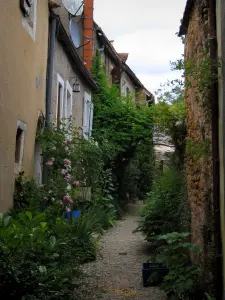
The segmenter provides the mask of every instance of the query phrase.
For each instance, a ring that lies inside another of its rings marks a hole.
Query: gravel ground
[[[142,272],[141,274],[142,263],[148,260],[148,246],[139,233],[133,233],[134,229],[136,228],[138,217],[134,212],[134,208],[122,221],[118,222],[117,226],[109,230],[102,239],[101,244],[101,255],[95,262],[89,263],[83,266],[85,274],[85,287],[81,293],[84,298],[90,300],[100,299],[105,300],[112,300],[116,299],[121,300],[125,299],[144,300],[165,300],[166,298],[164,294],[157,288],[144,288],[142,285]]]

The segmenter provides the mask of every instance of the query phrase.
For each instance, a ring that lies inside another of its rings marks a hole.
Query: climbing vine
[[[93,76],[97,84],[98,88],[94,95],[94,106],[95,104],[94,121],[93,136],[103,150],[105,165],[112,168],[118,183],[118,194],[121,199],[125,197],[125,192],[123,188],[123,180],[126,169],[129,163],[134,156],[138,146],[144,143],[148,144],[152,143],[153,124],[152,113],[151,109],[145,104],[137,106],[135,102],[129,96],[127,97],[121,96],[120,89],[117,85],[108,86],[106,76],[101,65],[100,57],[97,54],[92,70]]]

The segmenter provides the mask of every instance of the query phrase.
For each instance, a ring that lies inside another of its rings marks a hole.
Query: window
[[[65,97],[64,102],[63,117],[67,119],[72,116],[72,95],[73,93],[72,88],[67,80],[66,84]]]
[[[40,141],[36,139],[35,141],[34,158],[34,178],[37,185],[41,185],[42,183],[43,164],[43,162],[42,147]],[[40,131],[42,131],[44,128],[44,116],[42,112],[40,111],[39,110],[38,117],[37,128],[37,132]]]
[[[15,173],[18,174],[21,172],[22,164],[23,161],[24,147],[25,134],[27,127],[25,123],[19,120],[17,123],[16,137],[15,146]]]
[[[35,42],[36,35],[36,31],[37,15],[37,1],[39,0],[20,0],[20,5],[23,15],[22,19],[22,23],[24,27],[30,35]]]
[[[130,90],[127,86],[126,88],[126,96],[129,96],[130,92]]]
[[[92,135],[93,119],[93,114],[94,106],[91,100],[91,94],[85,92],[84,97],[83,118],[83,135],[85,139],[87,139]]]
[[[62,78],[61,78],[59,74],[57,74],[57,89],[56,106],[56,124],[58,128],[60,127],[60,123],[62,118],[63,118],[64,104],[64,82]]]
[[[23,130],[19,128],[17,128],[16,139],[16,143],[15,158],[15,163],[19,163],[20,162],[21,148],[23,136]]]

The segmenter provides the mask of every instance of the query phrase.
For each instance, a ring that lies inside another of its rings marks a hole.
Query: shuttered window
[[[94,106],[91,100],[91,94],[90,94],[86,92],[85,91],[84,95],[83,120],[83,135],[85,139],[87,139],[92,135],[93,121],[93,112]]]

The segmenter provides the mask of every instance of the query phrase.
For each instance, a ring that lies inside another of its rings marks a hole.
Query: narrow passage
[[[85,287],[86,299],[96,299],[111,300],[116,299],[155,300],[162,300],[166,299],[163,293],[157,288],[144,288],[142,285],[142,275],[141,271],[143,262],[147,261],[149,257],[147,247],[148,249],[147,241],[146,243],[140,233],[133,233],[134,229],[136,228],[138,217],[135,213],[136,209],[132,209],[132,212],[125,216],[124,220],[120,221],[117,226],[109,230],[104,236],[101,243],[101,255],[97,261],[84,265],[84,270],[86,274],[87,285]]]

